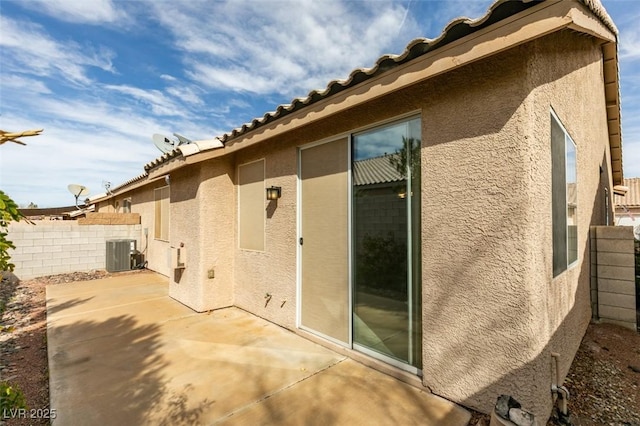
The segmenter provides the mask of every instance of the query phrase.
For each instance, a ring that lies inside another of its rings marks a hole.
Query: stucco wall
[[[246,148],[227,158],[186,167],[171,174],[171,245],[185,244],[188,264],[181,276],[171,275],[171,295],[198,311],[233,304],[290,329],[295,329],[296,317],[297,222],[297,148],[412,112],[422,113],[423,381],[435,393],[488,413],[500,393],[510,394],[543,419],[552,407],[552,352],[559,352],[561,376],[565,376],[590,318],[588,226],[605,222],[603,188],[611,185],[600,50],[593,40],[567,31],[555,34],[356,107],[345,113],[311,124],[257,146]],[[578,147],[578,264],[552,279],[550,112],[552,106]],[[265,251],[240,250],[237,243],[237,165],[265,158],[265,186],[282,186],[282,197],[276,202],[265,202]],[[153,220],[153,192],[146,219]],[[215,279],[206,278],[208,269],[215,270]],[[134,193],[132,211],[139,211],[136,200]]]
[[[234,266],[236,197],[233,177],[235,172],[233,157],[209,161],[171,173],[171,216],[170,239],[172,248],[181,247],[186,253],[186,267],[182,270],[170,271],[170,296],[199,312],[234,305]],[[212,271],[213,278],[209,277]]]
[[[530,214],[532,185],[529,117],[525,102],[527,98],[527,47],[522,47],[496,57],[464,68],[433,81],[421,93],[427,102],[423,111],[422,187],[423,295],[423,382],[437,394],[487,412],[501,393],[512,395],[531,410],[531,399],[528,394],[533,377],[515,374],[517,369],[531,360],[535,345],[539,308],[532,299],[527,277],[530,231],[537,218]]]
[[[447,75],[446,81],[429,92],[435,101],[423,109],[423,228],[424,382],[438,394],[488,413],[500,393],[510,394],[539,416],[548,416],[551,410],[552,352],[561,353],[560,372],[565,376],[590,319],[588,225],[603,222],[604,210],[601,188],[610,181],[604,96],[599,47],[590,39],[563,31]],[[552,280],[550,108],[555,110],[578,146],[578,177],[579,263]],[[605,169],[601,177],[599,165]]]
[[[552,252],[547,248],[552,246],[550,178],[536,180],[536,191],[533,195],[539,202],[534,203],[532,213],[543,219],[538,227],[531,229],[533,243],[531,257],[537,261],[531,264],[530,287],[537,290],[541,283],[535,277],[544,277],[544,292],[540,293],[541,313],[545,313],[546,322],[538,323],[539,346],[537,362],[541,365],[534,371],[541,397],[547,389],[554,373],[550,367],[550,352],[560,353],[560,377],[566,376],[591,317],[590,300],[590,265],[589,230],[591,225],[605,225],[607,215],[612,221],[613,211],[605,212],[605,187],[611,196],[611,175],[603,80],[603,66],[600,46],[592,39],[565,31],[535,42],[535,53],[531,61],[531,82],[535,88],[529,98],[533,101],[535,122],[532,134],[539,148],[547,148],[550,138],[550,131],[544,120],[548,117],[548,107],[553,108],[577,146],[578,251],[579,263],[555,278],[551,278]],[[534,160],[538,174],[533,176],[547,177],[551,175],[550,157],[541,149]],[[546,404],[538,409],[544,413],[552,402],[547,395]],[[613,204],[609,199],[610,210]]]

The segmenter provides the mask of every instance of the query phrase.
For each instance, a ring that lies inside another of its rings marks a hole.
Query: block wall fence
[[[77,221],[34,221],[35,226],[24,222],[11,223],[8,230],[8,239],[13,242],[16,250],[10,250],[11,262],[15,264],[14,274],[21,280],[42,276],[72,272],[90,271],[96,269],[106,269],[106,241],[113,239],[136,239],[138,250],[142,250],[141,243],[141,224],[96,225],[92,224],[83,225]]]
[[[636,297],[634,244],[633,227],[625,226],[597,226],[591,228],[591,295],[593,319],[614,323],[637,331],[637,306]]]

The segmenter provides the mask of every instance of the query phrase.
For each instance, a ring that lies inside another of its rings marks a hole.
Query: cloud
[[[151,107],[152,113],[156,115],[172,116],[184,116],[185,114],[182,108],[169,99],[159,90],[147,90],[125,85],[104,85],[103,88],[126,95]]]
[[[93,0],[89,1],[83,0],[32,0],[19,3],[23,7],[28,8],[41,13],[44,13],[59,20],[68,22],[90,24],[113,23],[127,21],[128,17],[124,11],[116,9],[114,3],[110,0]]]
[[[195,90],[189,87],[171,87],[167,89],[167,93],[190,105],[196,106],[200,106],[204,105],[204,101],[199,97]]]
[[[630,27],[625,29],[627,31],[622,32],[620,36],[619,51],[619,55],[621,60],[630,61],[636,61],[640,59],[640,30],[636,27]]]
[[[116,72],[111,61],[115,55],[110,49],[102,47],[96,49],[91,46],[79,44],[73,41],[63,43],[55,40],[48,35],[42,26],[30,22],[13,20],[0,15],[0,27],[2,27],[2,37],[0,37],[0,43],[3,53],[3,74],[8,73],[25,74],[34,76],[54,78],[61,77],[70,82],[85,85],[92,81],[87,75],[87,69],[94,67],[109,72]]]
[[[349,3],[332,0],[325,2],[302,1],[298,2],[266,2],[244,1],[222,2],[190,2],[154,3],[154,12],[161,23],[172,35],[178,48],[183,50],[183,62],[186,68],[185,75],[211,90],[263,94],[278,93],[290,96],[305,96],[312,89],[324,88],[331,79],[344,78],[356,67],[371,66],[380,52],[395,49],[398,54],[408,40],[398,43],[399,29],[415,27],[415,23],[403,5],[386,1]]]
[[[8,90],[14,90],[23,94],[50,94],[51,90],[47,87],[45,83],[41,81],[16,75],[8,74],[10,75],[3,75],[0,84],[1,92]]]

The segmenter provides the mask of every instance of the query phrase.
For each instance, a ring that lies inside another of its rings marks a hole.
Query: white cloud
[[[184,50],[185,74],[200,84],[217,91],[231,91],[261,94],[278,93],[294,96],[305,96],[310,90],[324,88],[330,80],[347,77],[354,68],[371,66],[381,50],[397,48],[399,28],[416,26],[410,15],[407,19],[405,8],[400,4],[382,1],[371,3],[364,2],[352,3],[332,0],[327,2],[259,2],[251,1],[154,3],[157,18],[172,34],[178,47]],[[399,43],[403,48],[408,39]]]
[[[183,87],[171,87],[166,90],[169,94],[188,104],[195,106],[200,106],[204,105],[204,101],[196,94],[195,90],[189,87]]]
[[[52,78],[60,76],[71,82],[79,84],[88,84],[91,80],[87,75],[87,68],[95,67],[108,72],[115,72],[112,62],[114,54],[111,50],[104,48],[96,49],[90,46],[82,46],[72,41],[62,43],[51,38],[40,25],[22,21],[15,21],[0,15],[0,27],[2,27],[2,37],[0,37],[0,45],[2,49],[3,74],[9,72],[13,73]]]
[[[184,110],[168,98],[159,90],[146,90],[130,86],[122,85],[105,85],[104,88],[110,90],[127,95],[150,106],[154,114],[158,115],[177,116],[181,116],[185,115]]]
[[[1,92],[9,89],[18,91],[23,94],[50,94],[51,90],[47,87],[45,83],[39,80],[23,77],[22,76],[9,74],[10,75],[3,75],[0,84]]]
[[[22,6],[48,15],[62,21],[77,23],[93,24],[122,22],[128,19],[124,11],[116,9],[115,4],[110,0],[31,0],[20,3]]]
[[[631,61],[635,61],[640,59],[640,30],[636,27],[627,27],[625,31],[620,34],[619,55],[621,60]]]

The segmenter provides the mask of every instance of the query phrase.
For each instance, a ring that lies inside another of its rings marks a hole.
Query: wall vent
[[[108,272],[116,272],[130,270],[132,269],[131,262],[131,255],[136,252],[136,240],[126,239],[121,239],[119,240],[110,240],[106,241],[106,268]]]

